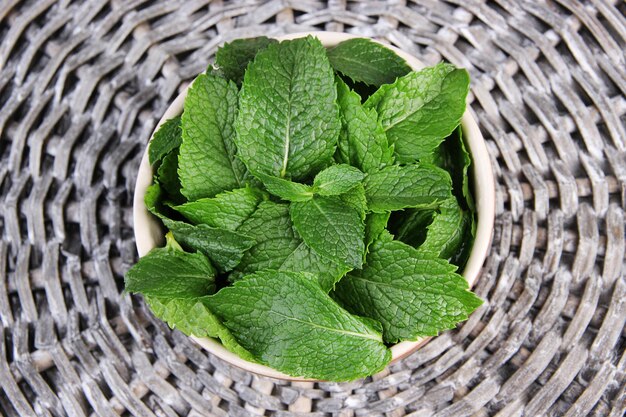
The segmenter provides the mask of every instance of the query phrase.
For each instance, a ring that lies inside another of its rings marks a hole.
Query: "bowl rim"
[[[473,246],[462,274],[468,282],[469,288],[473,287],[478,278],[490,248],[495,219],[495,180],[489,155],[484,139],[468,105],[461,121],[464,140],[472,156],[471,175],[474,185],[474,194],[477,217],[477,229]],[[144,196],[148,187],[152,182],[153,173],[148,157],[148,148],[154,134],[165,121],[182,113],[184,100],[191,82],[176,98],[167,109],[155,128],[145,149],[138,171],[133,200],[133,226],[138,255],[142,257],[163,242],[163,232],[156,218],[149,213],[144,203]],[[282,380],[319,382],[321,380],[290,376],[267,366],[247,361],[223,347],[216,339],[190,336],[201,347],[232,365],[252,373]],[[280,41],[304,37],[309,35],[317,37],[326,48],[331,47],[345,40],[368,37],[339,32],[312,31],[295,33],[274,38]],[[430,337],[410,341],[404,341],[390,347],[392,354],[391,364],[409,355],[429,341]],[[418,70],[426,66],[414,56],[394,46],[369,38],[393,51],[405,60],[412,69]]]

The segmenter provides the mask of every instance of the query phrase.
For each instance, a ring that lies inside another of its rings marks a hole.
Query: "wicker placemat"
[[[0,301],[0,413],[10,416],[112,416],[116,415],[167,416],[365,416],[542,416],[622,416],[626,408],[626,281],[625,277],[626,115],[626,5],[619,0],[557,1],[478,0],[352,1],[280,0],[262,1],[1,0],[0,5]],[[388,41],[432,64],[444,59],[468,68],[472,76],[472,109],[486,138],[497,176],[497,221],[493,247],[476,290],[488,302],[462,326],[437,338],[412,356],[371,379],[344,384],[289,383],[260,378],[235,369],[208,354],[148,314],[140,298],[121,294],[123,274],[136,259],[131,213],[132,192],[141,154],[156,121],[187,81],[204,69],[221,43],[232,38],[311,30],[345,31]]]

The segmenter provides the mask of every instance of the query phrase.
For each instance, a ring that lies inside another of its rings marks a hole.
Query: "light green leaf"
[[[175,149],[179,147],[182,141],[182,132],[180,126],[181,120],[179,116],[178,116],[164,122],[155,133],[149,145],[148,153],[150,164],[153,165],[160,161],[168,154]]]
[[[340,72],[354,81],[358,81],[377,86],[394,82],[396,78],[405,75],[411,71],[411,69],[404,60],[391,50],[369,39],[357,38],[341,42],[336,46],[328,50],[328,56],[331,64],[335,70]]]
[[[235,157],[236,153],[234,123],[237,113],[237,102],[238,90],[234,83],[213,75],[200,74],[193,83],[184,102],[184,111],[182,117],[183,140],[180,148],[179,163],[179,175],[182,186],[181,192],[190,202],[202,198],[210,198],[223,191],[239,188],[244,185],[245,167],[241,161]]]
[[[285,179],[277,177],[260,174],[257,174],[258,178],[263,182],[268,192],[285,200],[290,201],[306,201],[312,198],[313,194],[313,190],[310,186]]]
[[[305,243],[321,255],[337,263],[356,268],[360,268],[363,262],[364,246],[364,213],[359,211],[336,196],[329,197],[321,196],[315,196],[311,201],[292,203],[290,209],[291,218],[295,228]]]
[[[317,38],[308,37],[272,44],[258,54],[246,71],[240,97],[240,109],[236,124],[239,155],[253,174],[262,174],[300,181],[328,164],[332,158],[340,126],[337,106],[333,72],[326,56],[325,50]]]
[[[404,166],[394,165],[368,175],[364,182],[364,187],[369,209],[374,212],[380,212],[399,210],[410,207],[431,208],[437,203],[446,199],[451,196],[451,179],[447,172],[437,167],[425,165],[408,165]]]
[[[382,370],[392,356],[382,341],[379,329],[372,327],[372,322],[351,315],[336,304],[319,286],[314,277],[309,274],[280,271],[261,271],[237,282],[231,287],[224,288],[210,298],[209,306],[224,322],[241,345],[261,361],[278,370],[293,376],[336,381],[345,381],[367,376]]]
[[[212,312],[205,305],[208,301],[206,297],[187,299],[173,299],[153,297],[146,297],[146,301],[155,316],[166,322],[173,329],[177,329],[189,336],[204,337],[208,337],[220,339],[225,348],[246,360],[256,362],[253,356],[239,344],[230,332]]]
[[[387,138],[380,124],[377,120],[376,110],[364,108],[361,103],[361,99],[358,94],[350,90],[348,86],[337,76],[338,103],[340,108],[342,126],[338,140],[338,151],[337,155],[340,161],[358,168],[362,171],[368,173],[377,171],[386,165],[390,165],[394,163],[393,147],[388,144]]]
[[[229,43],[225,43],[222,47],[218,48],[216,55],[216,63],[219,68],[227,79],[232,81],[239,85],[242,83],[245,71],[248,65],[254,58],[258,52],[266,48],[269,44],[278,42],[276,40],[268,38],[264,36],[242,39],[237,39]]]
[[[432,67],[426,68],[418,72],[412,72],[398,79],[394,84],[384,85],[366,101],[365,106],[376,110],[381,124],[390,143],[394,144],[397,160],[402,163],[413,162],[429,156],[446,137],[451,134],[458,125],[466,107],[465,102],[469,87],[469,75],[466,70],[456,68],[449,64],[442,63]]]
[[[313,187],[317,194],[327,196],[344,194],[360,184],[365,176],[359,169],[345,164],[340,164],[336,165],[333,165],[318,173],[314,180]]]
[[[162,248],[154,248],[137,262],[125,275],[125,288],[127,292],[140,293],[150,296],[173,298],[191,298],[208,295],[214,292],[216,271],[206,257],[199,253],[188,253],[169,246]]]
[[[263,195],[261,191],[250,187],[247,187],[221,193],[212,198],[205,198],[172,207],[194,224],[205,224],[212,227],[235,230],[255,211],[258,204],[263,199]]]
[[[245,252],[254,245],[255,241],[250,237],[241,233],[225,229],[211,227],[203,224],[193,225],[167,219],[163,219],[165,225],[171,231],[178,242],[193,249],[201,252],[211,259],[221,272],[229,271],[236,267],[240,262]]]
[[[402,340],[415,340],[420,337],[437,335],[441,331],[452,328],[459,322],[467,319],[469,314],[481,305],[482,301],[469,291],[467,283],[463,277],[455,273],[456,267],[433,255],[420,253],[415,249],[399,241],[377,241],[371,247],[364,270],[351,272],[337,284],[334,296],[351,312],[369,317],[382,322],[384,340],[388,343],[395,343]]]

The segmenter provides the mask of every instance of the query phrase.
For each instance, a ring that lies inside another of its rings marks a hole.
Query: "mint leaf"
[[[377,86],[394,82],[396,78],[405,75],[411,71],[411,69],[406,62],[395,53],[389,49],[379,44],[368,39],[361,38],[357,38],[341,42],[336,46],[328,50],[328,56],[331,64],[336,71],[340,72],[354,81],[358,81]]]
[[[244,274],[256,271],[260,269],[279,269],[284,260],[298,247],[301,241],[295,235],[289,214],[289,205],[264,201],[259,204],[257,210],[239,227],[238,232],[251,237],[256,242],[243,256],[235,274],[231,279],[236,279]]]
[[[457,323],[466,319],[471,312],[481,305],[482,301],[469,291],[467,283],[463,277],[455,273],[456,267],[432,255],[420,253],[415,249],[399,241],[378,241],[371,246],[366,265],[363,270],[350,273],[337,284],[334,296],[351,312],[369,317],[382,322],[384,340],[388,343],[395,343],[401,340],[415,340],[420,337],[437,335],[442,330],[453,328]]]
[[[395,145],[397,160],[405,163],[427,158],[443,140],[447,136],[451,134],[458,125],[466,107],[465,102],[469,87],[469,76],[466,70],[456,68],[452,65],[442,63],[432,67],[426,68],[418,72],[412,72],[398,79],[394,84],[384,85],[366,101],[365,106],[376,109],[379,120],[390,142]]]
[[[457,202],[456,198],[452,197],[440,204],[438,213],[435,213],[433,220],[427,227],[427,232],[425,241],[421,244],[418,250],[423,253],[428,252],[445,259],[449,259],[456,254],[464,239],[469,226],[470,220],[468,214],[461,209]]]
[[[345,164],[339,164],[337,165],[333,165],[318,173],[315,178],[313,184],[313,188],[317,194],[327,196],[344,194],[360,184],[365,176],[359,169]]]
[[[425,165],[408,165],[404,166],[394,165],[368,175],[364,182],[364,187],[369,209],[374,212],[381,212],[399,210],[411,207],[428,208],[445,199],[451,195],[451,179],[447,172],[437,167]]]
[[[245,167],[235,156],[236,153],[234,123],[237,112],[237,101],[238,91],[236,85],[222,78],[211,75],[200,74],[192,85],[185,100],[182,118],[183,141],[180,148],[179,163],[179,175],[182,186],[181,192],[190,201],[212,197],[223,191],[241,187],[244,183]]]
[[[191,248],[200,251],[213,261],[220,271],[230,271],[240,263],[245,251],[252,247],[255,242],[252,238],[246,235],[226,229],[216,228],[201,224],[193,226],[182,222],[166,219],[164,219],[165,226],[171,231],[178,242]]]
[[[189,336],[219,338],[226,349],[237,354],[243,359],[255,362],[254,357],[245,349],[239,344],[230,332],[212,312],[206,306],[207,301],[206,297],[188,299],[175,299],[152,297],[146,297],[146,301],[155,316],[166,322],[170,328],[179,330]]]
[[[269,193],[288,201],[306,201],[312,198],[313,194],[313,189],[309,186],[281,178],[262,174],[257,174],[258,178],[262,181]]]
[[[177,211],[194,224],[205,224],[212,227],[222,228],[229,230],[235,230],[255,211],[258,204],[263,198],[262,191],[248,187],[221,193],[212,198],[205,198],[173,207]]]
[[[243,80],[245,71],[248,65],[254,58],[258,52],[264,49],[271,43],[277,43],[276,39],[270,39],[264,36],[242,39],[235,40],[229,43],[225,43],[222,47],[218,48],[216,55],[216,63],[219,68],[227,79],[232,81],[240,86]]]
[[[125,275],[125,289],[129,292],[139,292],[145,295],[172,298],[190,298],[207,295],[214,293],[216,271],[204,255],[197,253],[188,253],[170,246],[163,248],[155,248],[139,260]]]
[[[367,214],[365,222],[365,246],[367,252],[369,247],[374,241],[378,239],[381,234],[385,231],[390,217],[390,212],[386,212],[382,213],[371,213]]]
[[[334,152],[340,125],[337,107],[335,103],[336,95],[333,72],[326,56],[325,49],[317,38],[308,37],[270,45],[259,53],[246,71],[240,97],[240,109],[236,124],[239,155],[253,174],[264,174],[282,178],[287,177],[296,181],[303,180],[329,163]]]
[[[453,185],[453,193],[463,208],[475,211],[473,198],[469,189],[469,168],[471,164],[471,159],[470,155],[467,151],[462,136],[462,129],[460,125],[451,135],[447,137],[441,145],[437,148],[433,154],[433,162],[437,165],[451,173]]]
[[[295,202],[291,204],[290,212],[294,227],[307,245],[313,249],[319,254],[335,262],[355,268],[360,268],[363,262],[364,246],[364,226],[363,219],[364,213],[359,211],[336,196],[329,197],[321,196],[316,196],[307,202]]]
[[[179,116],[178,116],[164,122],[155,133],[149,145],[148,153],[150,165],[154,165],[160,161],[173,150],[179,147],[182,141],[181,120]]]
[[[298,246],[282,263],[279,269],[284,271],[301,272],[306,272],[311,273],[317,276],[318,282],[323,291],[327,293],[333,289],[335,285],[351,268],[339,263],[334,262],[317,254],[315,251],[303,242]]]
[[[364,108],[361,103],[361,99],[358,94],[350,90],[346,83],[336,77],[338,95],[337,100],[340,108],[341,118],[341,129],[338,139],[338,150],[337,154],[339,161],[354,166],[367,173],[376,171],[386,165],[390,165],[394,163],[393,148],[389,146],[386,135],[377,119],[376,110]]]
[[[185,201],[180,191],[181,187],[177,172],[178,166],[178,158],[179,152],[177,148],[164,157],[157,171],[157,179],[167,194],[168,199],[176,202]]]
[[[379,329],[372,326],[372,322],[351,315],[340,307],[325,293],[321,290],[314,277],[309,274],[280,271],[259,271],[209,297],[211,310],[221,317],[238,342],[262,362],[282,372],[295,376],[337,381],[351,380],[381,371],[391,358],[391,353],[382,342]]]

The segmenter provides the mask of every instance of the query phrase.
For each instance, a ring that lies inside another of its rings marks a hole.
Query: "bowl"
[[[472,156],[472,163],[470,175],[473,186],[477,217],[477,227],[475,239],[471,253],[462,273],[471,288],[478,278],[484,261],[490,248],[495,216],[495,182],[488,152],[482,135],[475,121],[467,109],[461,120],[464,141]],[[148,158],[148,151],[146,147],[138,172],[134,195],[133,208],[134,231],[138,253],[141,258],[152,249],[162,244],[164,240],[163,230],[158,220],[147,211],[144,202],[144,196],[148,186],[152,183],[153,173]],[[220,342],[210,338],[201,338],[191,336],[192,340],[211,353],[232,365],[244,370],[263,376],[293,381],[316,381],[309,379],[293,377],[263,365],[247,361],[225,349]],[[275,38],[280,41],[311,35],[317,37],[325,47],[331,47],[343,41],[361,36],[335,32],[303,32]],[[412,353],[425,344],[430,338],[425,338],[415,341],[405,341],[391,346],[392,358],[391,363],[396,362]],[[187,86],[168,108],[156,127],[155,131],[167,120],[182,113],[184,101],[188,90]],[[395,47],[383,44],[404,59],[416,71],[425,66],[415,57]]]

